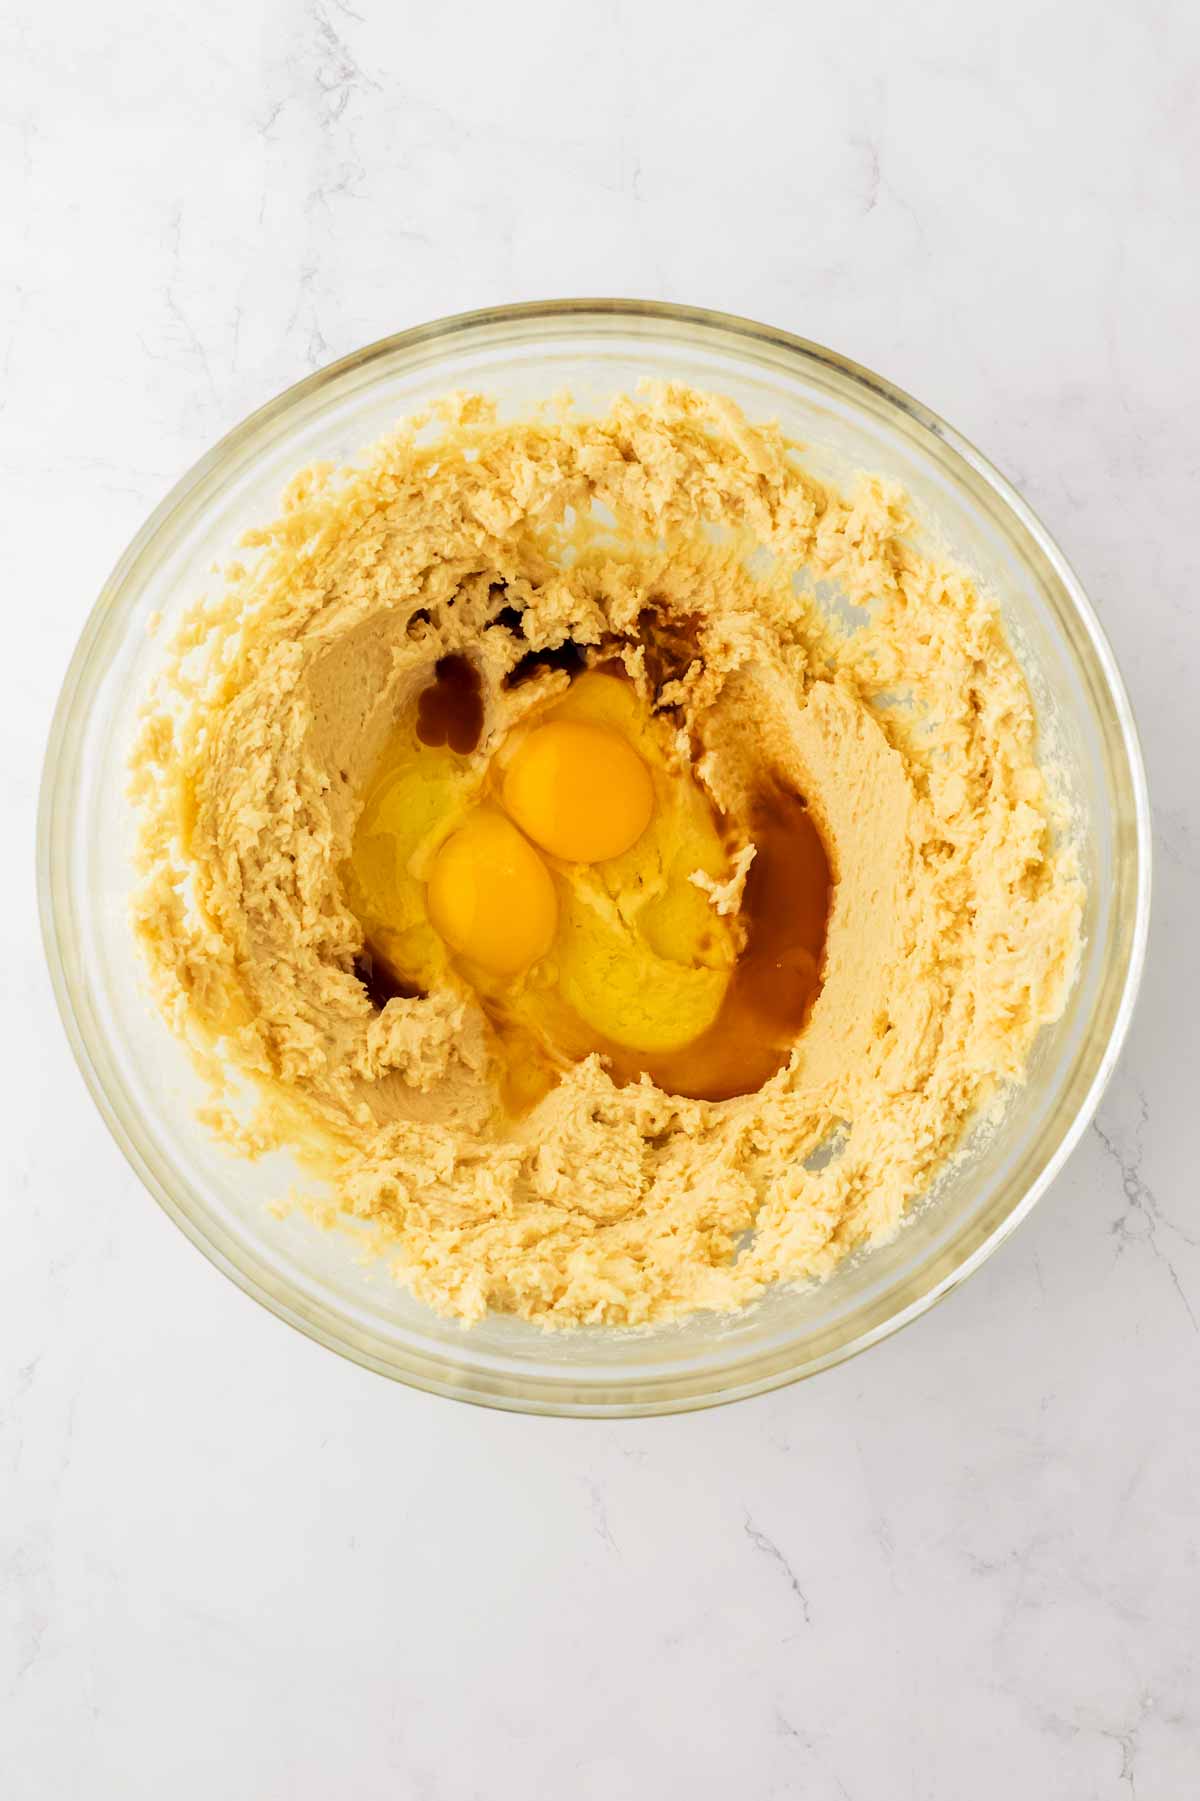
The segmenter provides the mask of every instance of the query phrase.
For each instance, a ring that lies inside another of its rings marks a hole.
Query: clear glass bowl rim
[[[1151,895],[1150,810],[1143,759],[1132,708],[1109,643],[1081,584],[1048,531],[1015,489],[971,443],[927,407],[880,375],[820,344],[740,316],[673,303],[616,298],[578,298],[508,304],[448,316],[375,341],[306,376],[248,415],[192,466],[155,508],[115,564],[88,617],[64,678],[48,737],[39,799],[36,858],[40,924],[55,997],[76,1063],[109,1130],[142,1183],[203,1254],[252,1298],[320,1344],[368,1368],[419,1389],[484,1406],[549,1415],[617,1417],[671,1413],[718,1405],[787,1384],[854,1356],[922,1315],[978,1268],[1029,1213],[1055,1177],[1086,1128],[1114,1068],[1132,1017],[1145,956]],[[284,417],[329,386],[378,362],[420,358],[430,345],[495,340],[539,322],[581,329],[641,320],[672,328],[693,341],[753,355],[756,348],[828,369],[897,411],[961,461],[1033,538],[1070,601],[1118,725],[1134,806],[1135,914],[1110,1033],[1097,1049],[1089,1085],[1031,1180],[975,1250],[930,1286],[902,1285],[895,1309],[863,1331],[847,1333],[827,1354],[797,1362],[785,1347],[742,1360],[726,1381],[706,1373],[662,1378],[643,1394],[627,1370],[614,1377],[614,1393],[600,1393],[593,1383],[573,1392],[569,1365],[559,1384],[495,1378],[472,1385],[451,1359],[371,1340],[307,1299],[302,1306],[262,1269],[219,1242],[147,1158],[136,1117],[125,1117],[104,1078],[105,1046],[82,1001],[86,978],[64,953],[67,898],[55,867],[69,826],[59,776],[72,732],[100,675],[96,655],[99,638],[115,615],[131,613],[139,590],[139,572],[168,533],[178,534],[199,515],[233,463],[242,466]]]

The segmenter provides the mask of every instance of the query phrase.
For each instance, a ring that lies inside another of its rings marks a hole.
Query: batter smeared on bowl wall
[[[251,535],[219,601],[193,611],[155,695],[133,763],[143,834],[134,921],[164,1009],[210,1070],[250,1077],[260,1098],[251,1120],[214,1101],[213,1125],[246,1153],[288,1146],[332,1185],[342,1211],[376,1225],[400,1279],[436,1310],[470,1320],[492,1307],[548,1324],[633,1324],[743,1305],[769,1286],[826,1275],[853,1246],[887,1237],[960,1143],[967,1123],[1021,1073],[1038,1028],[1060,1014],[1076,961],[1082,896],[1068,850],[1058,847],[1028,693],[995,611],[966,573],[923,550],[901,493],[866,475],[847,497],[815,481],[796,447],[717,397],[671,387],[581,420],[565,409],[503,425],[479,396],[446,402],[435,439],[414,419],[351,470],[313,469],[295,478],[278,520]],[[865,624],[840,626],[816,598],[819,583],[867,611]]]

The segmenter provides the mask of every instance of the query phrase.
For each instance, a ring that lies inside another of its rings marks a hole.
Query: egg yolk
[[[502,794],[506,810],[532,841],[565,862],[593,863],[620,856],[634,844],[649,824],[654,808],[654,787],[648,766],[623,736],[605,726],[563,718],[534,729],[515,753],[504,776]]]
[[[556,933],[558,911],[553,879],[538,854],[507,818],[487,808],[475,812],[439,849],[430,871],[427,894],[428,915],[444,941],[463,957],[495,976],[513,976],[546,954]]]

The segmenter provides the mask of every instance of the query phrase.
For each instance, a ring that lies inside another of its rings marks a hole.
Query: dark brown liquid
[[[354,973],[364,988],[372,1005],[381,1011],[392,998],[410,999],[425,998],[424,991],[398,974],[378,949],[367,940],[354,962]]]
[[[801,797],[781,784],[773,784],[751,811],[749,829],[757,852],[746,879],[741,912],[747,936],[716,1020],[702,1035],[678,1051],[652,1059],[617,1047],[611,1051],[612,1073],[617,1082],[634,1081],[645,1071],[664,1092],[716,1101],[754,1092],[782,1067],[820,989],[831,892],[830,868],[822,838]]]
[[[435,666],[435,681],[419,696],[416,729],[419,740],[429,746],[446,746],[460,754],[468,754],[477,748],[482,732],[484,714],[480,673],[467,656],[451,655],[439,659]]]
[[[523,616],[521,610],[510,604],[504,604],[486,624],[483,629],[502,628],[518,639],[524,639]]]

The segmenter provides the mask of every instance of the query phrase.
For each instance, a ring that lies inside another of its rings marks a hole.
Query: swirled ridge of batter
[[[926,548],[901,491],[869,475],[843,496],[806,471],[801,449],[719,397],[667,386],[583,419],[566,406],[505,424],[481,396],[458,396],[401,427],[351,468],[315,467],[294,478],[277,519],[248,535],[220,593],[186,615],[149,703],[131,767],[141,833],[133,921],[159,1003],[215,1091],[204,1117],[241,1154],[286,1147],[331,1185],[336,1215],[368,1223],[401,1282],[436,1311],[470,1322],[492,1308],[547,1325],[642,1324],[745,1305],[771,1286],[826,1276],[854,1246],[886,1240],[960,1146],[967,1126],[1021,1077],[1036,1033],[1061,1013],[1077,960],[1083,892],[1038,760],[1034,708],[996,607],[965,570]],[[745,851],[728,893],[712,882],[714,905],[736,906],[765,773],[803,795],[828,849],[834,878],[821,991],[785,1065],[755,1093],[713,1103],[613,1079],[598,1055],[573,1063],[531,1113],[515,1117],[499,1103],[501,1049],[476,995],[453,973],[427,994],[372,997],[362,979],[363,927],[348,904],[344,875],[365,782],[391,732],[446,656],[469,655],[482,677],[484,760],[528,711],[568,685],[552,654],[531,681],[505,685],[520,660],[568,645],[575,655],[617,658],[645,703],[672,723],[674,751],[740,833]],[[815,597],[822,583],[867,614],[863,625],[840,626]],[[234,1101],[247,1082],[257,1098],[250,1117]]]

